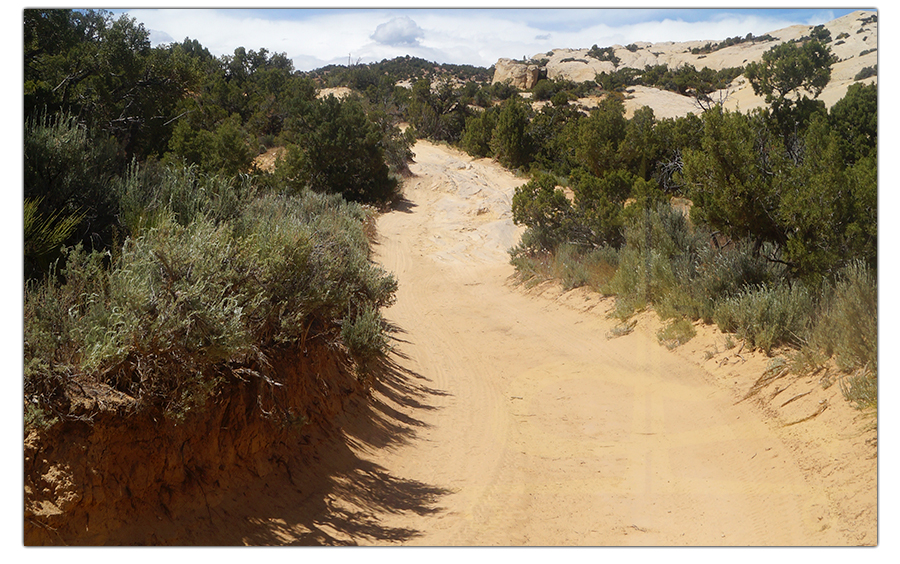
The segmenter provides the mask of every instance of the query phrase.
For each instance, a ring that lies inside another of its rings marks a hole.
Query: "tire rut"
[[[738,405],[704,370],[665,350],[647,327],[613,340],[606,338],[614,324],[601,313],[532,295],[510,285],[512,270],[506,250],[517,243],[521,230],[510,221],[509,203],[516,186],[525,182],[485,161],[474,161],[449,148],[418,142],[413,177],[406,182],[404,208],[379,218],[376,257],[400,281],[396,302],[385,315],[402,330],[396,350],[404,363],[440,394],[432,399],[432,411],[416,414],[426,423],[415,440],[391,452],[368,452],[375,462],[404,479],[426,483],[450,492],[440,500],[441,511],[424,516],[400,514],[378,515],[387,525],[421,532],[406,543],[440,546],[482,545],[828,545],[828,500],[823,491],[807,479],[777,435],[746,405]]]

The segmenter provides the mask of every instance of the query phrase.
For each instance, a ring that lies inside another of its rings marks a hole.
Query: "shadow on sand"
[[[413,213],[413,209],[418,206],[412,202],[404,197],[400,197],[391,207],[392,211],[398,211],[404,213]]]
[[[396,544],[410,541],[422,533],[411,528],[385,526],[380,516],[404,514],[423,516],[441,512],[439,502],[450,490],[393,475],[384,468],[367,460],[360,453],[398,446],[410,442],[426,424],[416,417],[417,412],[434,410],[431,399],[447,393],[429,387],[427,379],[401,366],[404,357],[394,353],[379,364],[370,395],[353,399],[328,436],[300,448],[292,460],[278,460],[275,470],[239,491],[232,491],[210,510],[209,522],[197,523],[182,538],[190,539],[191,544],[218,545],[321,545]]]

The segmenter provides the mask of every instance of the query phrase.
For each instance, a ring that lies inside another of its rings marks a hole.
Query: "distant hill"
[[[374,84],[384,75],[394,82],[409,82],[424,78],[432,78],[448,77],[463,82],[472,81],[482,83],[491,81],[494,73],[492,68],[432,62],[408,55],[376,63],[354,64],[351,60],[348,65],[330,65],[309,72],[305,74],[314,79],[323,87],[335,87],[344,86],[359,90],[365,90],[369,85]]]

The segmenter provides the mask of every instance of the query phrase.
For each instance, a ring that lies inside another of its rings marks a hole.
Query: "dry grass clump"
[[[658,341],[671,350],[687,342],[696,335],[696,330],[691,322],[686,319],[682,318],[672,320],[662,329],[657,334]]]
[[[735,333],[753,347],[759,348],[767,353],[776,345],[785,344],[799,345],[807,332],[814,311],[815,303],[812,295],[801,283],[777,285],[773,287],[767,286],[747,287],[736,294],[720,302],[716,307],[713,318],[717,324],[723,331]]]

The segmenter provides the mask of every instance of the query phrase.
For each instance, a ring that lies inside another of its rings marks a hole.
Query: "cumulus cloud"
[[[410,18],[406,16],[396,17],[385,23],[379,25],[370,37],[376,42],[387,45],[417,45],[420,38],[424,37],[424,31]]]
[[[175,39],[169,34],[164,31],[149,29],[149,39],[153,45],[171,43],[175,42]]]

